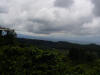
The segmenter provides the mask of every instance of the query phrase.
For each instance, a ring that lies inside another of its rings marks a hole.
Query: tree
[[[16,38],[16,34],[14,30],[7,30],[7,33],[6,38],[11,38],[9,39],[13,38]]]
[[[6,40],[6,44],[16,44],[16,32],[14,30],[10,30],[10,29],[6,31],[8,33],[4,36],[5,42]]]

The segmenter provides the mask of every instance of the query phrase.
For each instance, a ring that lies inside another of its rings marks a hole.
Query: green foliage
[[[63,48],[61,48],[65,46],[62,46],[62,42],[59,42],[59,45],[52,46],[52,48],[48,48],[51,46],[47,41],[45,46],[41,45],[41,41],[39,45],[36,41],[34,41],[35,43],[34,45],[30,44],[21,43],[15,40],[19,40],[15,38],[10,40],[10,43],[8,38],[0,38],[0,75],[100,75],[100,62],[99,51],[95,50],[89,50],[87,47],[87,51],[85,47],[81,48],[79,44],[78,47],[71,44],[68,46],[72,46],[72,48],[67,48],[69,49]],[[60,44],[60,46],[57,50],[57,48]],[[53,44],[52,42],[49,43]],[[96,46],[95,48],[97,48]],[[60,49],[62,50],[59,50]]]
[[[73,60],[69,58],[66,52],[66,54],[57,50],[45,50],[39,49],[36,47],[31,46],[29,47],[23,47],[23,48],[19,46],[15,46],[5,45],[6,46],[1,46],[0,49],[0,75],[98,75],[100,74],[99,70],[100,72],[100,60],[95,60],[94,62],[90,62],[86,60],[87,61],[83,60],[86,62],[89,62],[87,63],[78,63],[76,62],[80,59],[74,59],[77,60],[73,62]]]
[[[97,55],[97,53],[93,51],[90,51],[79,48],[73,48],[69,50],[69,54],[68,54],[71,59],[71,60],[76,61],[81,63],[88,62],[92,62],[98,58]]]

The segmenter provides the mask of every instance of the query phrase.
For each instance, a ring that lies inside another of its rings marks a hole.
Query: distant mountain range
[[[60,39],[56,38],[51,37],[53,38],[49,37],[37,36],[33,36],[21,34],[18,34],[17,37],[20,38],[34,39],[40,40],[53,41],[54,42],[63,41],[67,42],[67,41],[72,43],[85,44],[92,44],[90,43],[95,44],[96,44],[100,45],[100,42],[98,41],[100,39],[98,38],[100,37],[96,37],[98,40],[97,40],[93,40],[93,38],[89,39],[90,38],[80,39],[81,38],[77,39],[70,38],[62,39],[58,38]]]

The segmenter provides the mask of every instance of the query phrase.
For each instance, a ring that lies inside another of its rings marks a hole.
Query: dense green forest
[[[8,36],[0,37],[0,75],[100,75],[100,46],[98,45],[93,44],[87,45],[83,45],[66,42],[55,42],[39,40],[26,39],[20,38],[16,38],[16,35],[12,35],[14,34],[12,33]]]

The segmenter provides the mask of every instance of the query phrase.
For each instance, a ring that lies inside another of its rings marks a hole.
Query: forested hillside
[[[0,37],[0,75],[100,75],[100,46],[95,44],[85,45],[75,44],[67,42],[55,42],[39,40],[26,39],[20,38],[16,38],[15,35],[13,37],[10,33],[9,36],[4,37]]]

